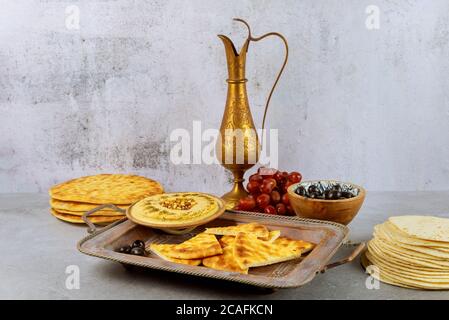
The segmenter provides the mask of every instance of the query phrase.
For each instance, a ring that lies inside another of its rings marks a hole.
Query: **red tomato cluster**
[[[302,178],[301,174],[297,172],[282,172],[275,169],[267,168],[259,168],[258,172],[250,176],[247,186],[248,196],[241,199],[235,209],[240,210],[282,215],[294,215],[294,212],[290,204],[288,197],[287,190],[290,185],[300,182]]]

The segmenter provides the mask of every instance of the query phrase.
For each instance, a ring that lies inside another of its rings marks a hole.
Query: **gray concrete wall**
[[[169,133],[176,128],[192,129],[192,120],[201,120],[204,128],[217,128],[220,124],[226,93],[226,72],[224,50],[216,34],[224,33],[242,41],[246,31],[230,20],[234,17],[247,18],[256,34],[279,30],[289,39],[291,52],[290,61],[273,99],[268,118],[268,127],[280,129],[280,167],[286,170],[300,170],[306,178],[333,178],[354,181],[372,190],[437,190],[449,188],[449,1],[314,0],[306,1],[182,1],[106,0],[102,1],[2,0],[0,10],[0,192],[45,192],[50,185],[68,178],[100,172],[132,172],[153,177],[163,182],[168,190],[196,190],[220,193],[229,188],[227,175],[221,167],[213,165],[172,165],[169,160]],[[283,53],[280,41],[268,41],[251,46],[248,58],[248,88],[255,120],[260,125],[264,102]],[[365,8],[375,4],[380,10],[380,29],[367,29]],[[80,29],[68,29],[66,7],[75,4],[80,8]]]

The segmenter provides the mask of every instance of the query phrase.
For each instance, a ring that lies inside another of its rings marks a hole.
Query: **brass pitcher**
[[[245,171],[258,163],[261,147],[250,109],[247,95],[246,84],[247,80],[245,76],[246,56],[250,42],[252,41],[256,42],[270,36],[276,36],[281,38],[285,46],[285,56],[283,64],[279,72],[266,102],[262,124],[262,133],[265,126],[265,121],[268,108],[272,95],[288,60],[288,44],[285,38],[281,34],[274,32],[268,33],[259,37],[252,37],[249,24],[241,19],[232,19],[244,24],[248,30],[248,36],[239,53],[237,51],[232,41],[226,35],[217,35],[224,43],[227,60],[228,72],[228,77],[227,81],[228,85],[227,98],[223,117],[220,129],[220,135],[217,141],[217,157],[221,165],[232,172],[234,177],[234,184],[232,190],[221,197],[226,201],[226,207],[230,209],[236,206],[240,198],[247,196],[247,193],[243,185]]]

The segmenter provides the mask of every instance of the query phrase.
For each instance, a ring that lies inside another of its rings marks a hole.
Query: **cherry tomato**
[[[288,178],[290,182],[295,183],[299,183],[302,179],[302,175],[300,173],[296,172],[292,172],[290,173]]]
[[[269,194],[261,193],[256,199],[257,206],[262,209],[265,209],[270,203],[270,196]]]
[[[271,200],[273,204],[275,204],[279,202],[280,202],[281,198],[281,196],[279,192],[275,190],[271,192]]]
[[[254,174],[250,176],[249,179],[250,183],[252,181],[256,181],[258,183],[262,183],[263,179],[264,178],[260,175],[258,174]]]
[[[288,194],[286,193],[282,195],[281,199],[283,204],[288,205],[290,204],[289,197],[288,199]]]
[[[287,180],[289,175],[288,172],[285,171],[281,173],[282,177],[286,180]]]
[[[264,212],[268,214],[276,214],[276,212],[277,212],[275,207],[271,205],[269,205],[265,207]]]
[[[293,209],[290,205],[286,205],[287,213],[289,215],[295,215],[295,213]]]
[[[278,215],[285,215],[287,213],[287,209],[285,205],[286,204],[280,203],[279,202],[276,206],[276,211]]]
[[[239,200],[239,208],[240,206],[241,210],[245,210],[249,211],[254,209],[256,206],[256,202],[254,198],[252,197],[246,197]]]
[[[259,193],[260,185],[260,183],[254,180],[252,181],[250,181],[247,185],[247,191],[252,194],[256,194]]]

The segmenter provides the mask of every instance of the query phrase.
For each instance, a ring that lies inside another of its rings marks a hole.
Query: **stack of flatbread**
[[[161,258],[168,261],[197,266],[201,264],[209,268],[226,271],[247,274],[249,268],[268,265],[299,258],[303,254],[311,250],[315,246],[311,243],[300,240],[293,240],[280,236],[281,232],[277,230],[273,231],[269,231],[266,227],[257,223],[249,223],[235,226],[212,228],[208,228],[203,232],[180,244],[160,244],[152,243],[147,246],[147,249]],[[217,236],[222,236],[218,241]]]
[[[88,176],[70,180],[54,186],[49,190],[50,197],[51,213],[57,218],[68,222],[77,223],[83,223],[81,217],[85,212],[101,205],[109,203],[114,204],[120,208],[125,209],[131,204],[136,201],[151,195],[163,193],[163,188],[158,182],[144,177],[134,175],[114,174],[99,174],[101,175]],[[94,223],[110,223],[123,218],[125,214],[109,209],[104,209],[93,214],[89,219]]]
[[[375,265],[379,269],[373,271],[372,276],[384,282],[408,288],[423,289],[449,289],[449,219],[427,216],[399,216],[392,217],[385,223],[375,226],[374,237],[368,244],[366,255],[369,264]]]

